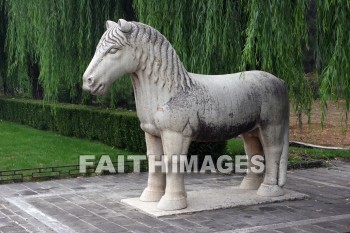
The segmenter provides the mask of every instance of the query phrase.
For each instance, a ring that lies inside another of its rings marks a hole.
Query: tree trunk
[[[40,73],[39,67],[37,63],[32,63],[34,62],[30,61],[29,68],[29,75],[32,88],[32,98],[35,99],[43,99],[43,89],[39,81],[39,77]]]
[[[9,91],[6,78],[5,77],[4,75],[3,80],[3,91],[4,95],[8,95],[9,93]]]
[[[303,125],[302,120],[302,112],[301,109],[298,113],[298,124],[300,133],[301,135],[303,130],[302,129]]]
[[[82,89],[81,84],[77,83],[76,86],[76,101],[74,101],[78,104],[81,104],[82,102]]]

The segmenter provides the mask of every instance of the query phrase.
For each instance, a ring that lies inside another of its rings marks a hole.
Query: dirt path
[[[297,115],[293,112],[291,112],[290,121],[290,140],[302,141],[303,142],[321,145],[330,146],[337,146],[346,147],[350,148],[350,128],[349,119],[347,126],[345,120],[345,113],[343,112],[342,103],[337,104],[333,102],[328,103],[328,107],[327,116],[322,130],[321,117],[322,111],[320,107],[320,103],[318,100],[314,102],[311,113],[311,124],[307,124],[308,120],[306,115],[303,115],[302,121],[303,123],[302,133],[300,133],[298,123],[298,119]],[[347,128],[348,132],[344,133]]]

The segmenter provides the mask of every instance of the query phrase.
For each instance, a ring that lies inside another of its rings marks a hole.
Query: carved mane
[[[119,27],[115,27],[111,28],[111,31],[106,31],[106,35],[101,43],[108,44],[117,44],[124,47],[126,43],[135,49],[136,57],[140,64],[139,71],[143,72],[143,76],[152,79],[157,85],[161,85],[163,87],[167,87],[169,91],[174,88],[179,91],[180,87],[184,91],[190,89],[194,86],[194,80],[192,80],[169,41],[157,30],[147,25],[136,22],[130,22],[132,25],[132,30],[128,33],[122,33]]]

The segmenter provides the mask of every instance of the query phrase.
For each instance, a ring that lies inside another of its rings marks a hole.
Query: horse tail
[[[288,158],[289,140],[289,124],[287,123],[285,129],[285,131],[283,137],[283,146],[282,153],[280,159],[279,165],[278,184],[281,188],[282,187],[285,185],[286,181],[286,175],[288,163]],[[289,118],[288,120],[287,122],[289,122]]]

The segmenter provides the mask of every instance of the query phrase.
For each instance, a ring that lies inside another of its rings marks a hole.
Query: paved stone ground
[[[328,168],[289,171],[287,188],[307,194],[311,197],[305,200],[293,201],[246,207],[225,209],[156,218],[148,216],[120,203],[120,199],[138,196],[146,185],[146,174],[125,174],[97,177],[68,179],[34,183],[19,183],[0,186],[0,232],[130,232],[172,232],[176,233],[189,232],[283,232],[287,233],[298,232],[350,232],[350,162],[335,162],[333,167]],[[243,176],[234,175],[202,174],[200,175],[191,175],[186,178],[187,188],[193,190],[212,188],[218,188],[229,185],[238,185]]]

